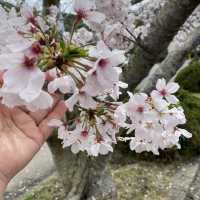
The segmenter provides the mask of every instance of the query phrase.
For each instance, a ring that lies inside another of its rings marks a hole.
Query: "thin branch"
[[[0,0],[0,5],[7,11],[8,11],[13,8],[17,9],[19,8],[15,5],[11,3],[7,2],[3,1],[5,0]]]

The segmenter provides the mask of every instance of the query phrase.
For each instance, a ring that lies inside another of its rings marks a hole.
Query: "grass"
[[[118,200],[167,200],[167,197],[169,192],[171,180],[173,176],[172,170],[168,167],[164,167],[164,165],[161,165],[149,162],[138,162],[138,163],[121,167],[120,168],[113,171],[112,170],[112,175],[117,187],[118,193]]]
[[[30,193],[26,194],[18,199],[19,200],[63,200],[65,196],[64,190],[61,183],[60,182],[58,177],[56,176],[58,175],[52,175],[51,177],[44,181],[37,187],[33,189]]]
[[[167,200],[167,195],[169,192],[171,180],[173,176],[176,166],[171,164],[167,166],[164,164],[160,164],[153,162],[138,161],[137,163],[133,164],[128,164],[123,166],[117,165],[111,165],[110,168],[113,179],[115,181],[118,191],[118,200]],[[63,200],[65,196],[63,187],[62,186],[57,175],[53,175],[53,176],[42,182],[39,186],[35,188],[29,193],[21,197],[17,200]]]

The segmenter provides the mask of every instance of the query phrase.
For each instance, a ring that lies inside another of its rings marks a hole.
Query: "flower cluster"
[[[129,49],[129,46],[133,43],[129,41],[133,39],[129,32],[130,30],[130,24],[133,24],[133,17],[134,17],[130,11],[131,4],[131,0],[109,0],[111,1],[103,0],[95,0],[97,9],[99,11],[105,15],[105,20],[100,24],[102,25],[98,25],[94,23],[90,23],[89,25],[95,32],[98,36],[99,38],[103,38],[107,45],[112,48],[116,48],[125,50]],[[132,28],[131,31],[133,31]]]
[[[45,31],[45,24],[42,18],[34,15],[34,10],[24,5],[21,9],[21,13],[20,17],[13,8],[9,13],[8,13],[1,9],[1,29],[0,38],[2,38],[1,43],[0,68],[2,72],[3,82],[0,93],[2,99],[2,103],[9,107],[20,106],[24,106],[30,110],[45,109],[52,106],[53,101],[51,97],[43,88],[45,81],[45,74],[38,66],[38,62],[43,50],[42,42],[41,41],[42,37],[37,41],[37,29],[41,29],[41,31]]]
[[[98,40],[103,40],[107,46],[111,48],[115,48],[128,51],[133,45],[133,41],[138,34],[135,36],[130,32],[134,32],[134,26],[130,26],[135,19],[135,15],[131,11],[131,0],[88,0],[84,1],[74,1],[74,12],[77,17],[77,22],[80,18],[86,23],[90,30],[89,32],[86,28],[79,29],[74,35],[74,41],[88,42],[93,37],[98,38]],[[66,36],[69,37],[70,33],[66,32]],[[81,39],[76,37],[81,34]]]
[[[157,155],[159,149],[164,149],[175,145],[179,146],[178,142],[181,135],[188,137],[192,136],[187,131],[177,128],[177,125],[185,123],[185,117],[182,108],[178,105],[178,101],[173,94],[177,91],[178,85],[174,83],[166,84],[163,79],[159,80],[157,84],[157,90],[153,91],[149,97],[145,94],[130,94],[130,100],[124,104],[118,101],[122,89],[127,88],[127,84],[120,81],[121,67],[126,60],[125,51],[112,48],[112,45],[108,44],[109,36],[114,30],[108,29],[117,26],[117,30],[122,29],[127,19],[129,1],[115,0],[98,1],[82,0],[74,0],[74,8],[75,14],[74,21],[71,32],[63,32],[62,24],[59,23],[58,9],[54,6],[50,8],[49,15],[43,17],[33,8],[23,5],[19,13],[12,9],[9,13],[2,9],[0,11],[0,24],[1,28],[0,35],[0,55],[1,85],[0,91],[1,103],[11,108],[18,106],[25,108],[30,111],[36,111],[42,109],[47,109],[53,107],[53,96],[58,96],[65,101],[66,106],[70,112],[73,112],[73,116],[68,116],[62,121],[55,119],[49,122],[49,125],[58,129],[58,137],[62,140],[63,147],[71,147],[72,152],[86,151],[90,155],[97,156],[100,154],[104,155],[113,151],[113,144],[117,143],[117,134],[120,128],[125,128],[132,132],[134,131],[135,137],[127,137],[122,140],[131,140],[130,145],[131,149],[138,152],[147,151],[151,151]],[[91,32],[85,28],[76,29],[82,21],[94,30],[101,29],[101,37],[97,37],[95,41]]]
[[[183,129],[176,127],[186,123],[184,112],[182,108],[179,104],[178,100],[173,94],[179,89],[179,85],[176,83],[168,83],[167,85],[165,79],[159,79],[156,85],[156,90],[152,91],[151,95],[149,97],[147,94],[141,93],[135,94],[129,93],[130,98],[128,102],[119,106],[115,113],[115,117],[118,123],[123,127],[129,129],[128,133],[134,132],[134,137],[130,136],[131,137],[121,138],[120,139],[125,141],[130,140],[130,149],[134,150],[138,153],[145,151],[150,151],[157,155],[159,154],[159,149],[164,149],[176,146],[180,149],[179,139],[181,135],[187,138],[193,137],[190,133]]]

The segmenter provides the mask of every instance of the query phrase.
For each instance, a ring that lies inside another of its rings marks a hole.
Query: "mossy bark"
[[[180,72],[177,76],[176,78],[176,82],[178,82],[181,86],[184,89],[194,93],[200,93],[200,60],[193,60],[190,65],[182,70]]]
[[[179,150],[180,155],[185,155],[183,156],[191,157],[197,155],[199,155],[200,151],[200,92],[198,95],[182,89],[183,90],[180,90],[177,96],[181,101],[181,105],[183,106],[187,120],[187,122],[186,124],[182,126],[184,128],[192,133],[192,138],[190,139],[185,139],[183,136],[180,141],[182,148],[183,149]]]
[[[183,148],[181,152],[186,155],[195,155],[200,153],[200,58],[199,60],[195,60],[188,66],[182,70],[181,70],[177,76],[175,81],[179,83],[180,84],[182,89],[178,92],[178,96],[185,111],[187,122],[185,126],[184,124],[184,128],[185,128],[193,134],[193,136],[190,140],[186,140],[183,138],[181,139],[182,147]]]

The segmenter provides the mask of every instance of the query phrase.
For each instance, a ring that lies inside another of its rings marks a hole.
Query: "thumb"
[[[54,128],[53,128],[49,126],[48,125],[49,121],[53,119],[61,119],[63,118],[65,113],[67,110],[67,108],[64,102],[65,101],[61,101],[57,103],[57,104],[52,111],[53,112],[50,112],[46,118],[39,124],[39,128],[41,132],[44,136],[45,140],[48,139],[48,138],[51,134]]]

